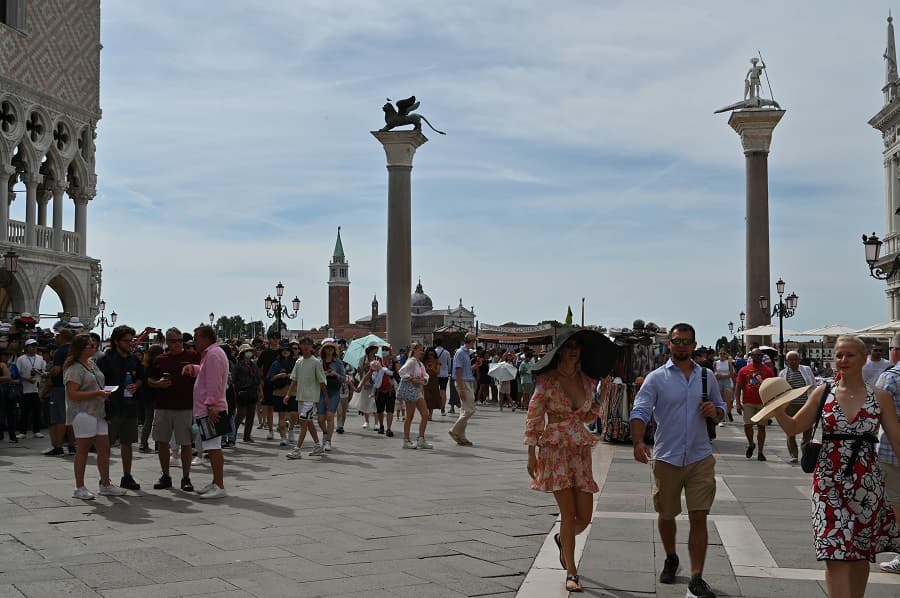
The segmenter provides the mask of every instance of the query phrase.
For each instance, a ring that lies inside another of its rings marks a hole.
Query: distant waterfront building
[[[38,314],[42,296],[48,287],[58,295],[64,311],[86,323],[93,321],[99,310],[101,283],[100,261],[87,256],[87,206],[96,195],[95,146],[97,124],[101,117],[99,97],[100,52],[100,0],[7,0],[0,3],[0,253],[11,251],[19,255],[17,274],[4,278],[4,287],[0,289],[0,318],[7,321],[23,312]],[[74,203],[74,221],[70,228],[64,227],[64,202]],[[11,209],[25,214],[22,220],[10,218]]]

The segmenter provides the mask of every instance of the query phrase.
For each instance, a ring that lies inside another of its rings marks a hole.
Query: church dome
[[[421,279],[411,297],[411,306],[416,313],[421,313],[425,311],[430,311],[433,307],[432,300],[428,295],[424,293],[421,282]]]

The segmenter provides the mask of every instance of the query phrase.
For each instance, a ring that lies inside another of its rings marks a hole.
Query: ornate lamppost
[[[291,302],[294,313],[290,313],[287,307],[282,305],[282,299],[284,291],[284,286],[280,281],[276,286],[276,295],[274,298],[269,294],[265,299],[265,306],[267,318],[275,318],[278,337],[281,340],[282,330],[282,318],[292,319],[297,318],[301,303],[297,295]]]
[[[740,347],[742,357],[745,353],[744,338],[742,333],[745,329],[745,322],[746,314],[742,311],[739,315],[740,322],[740,326],[735,331],[733,321],[729,321],[728,326],[730,334],[739,336],[741,340],[740,341]]]
[[[784,369],[784,345],[783,320],[794,315],[797,308],[799,297],[793,292],[785,298],[783,296],[786,284],[780,277],[776,284],[776,289],[779,297],[778,304],[774,306],[772,313],[772,317],[778,316],[779,320],[779,369]],[[769,301],[768,297],[760,296],[759,301],[760,308],[765,312],[768,312],[769,306]]]
[[[112,327],[115,326],[117,319],[117,313],[113,310],[108,319],[105,314],[106,303],[103,299],[99,303],[100,312],[94,325],[95,326],[99,325],[101,328],[101,346],[105,339],[105,327],[108,326]]]
[[[886,280],[891,278],[900,268],[900,252],[896,255],[893,261],[890,265],[890,270],[885,270],[884,267],[876,265],[880,259],[881,250],[883,243],[873,231],[872,236],[862,235],[862,239],[865,251],[865,258],[870,270],[870,276],[879,280]]]

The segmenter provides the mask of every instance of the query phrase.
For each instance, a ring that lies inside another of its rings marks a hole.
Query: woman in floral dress
[[[825,386],[818,387],[794,417],[786,416],[783,410],[775,416],[787,435],[799,434],[813,427],[820,403],[824,400],[821,423],[823,442],[813,477],[812,520],[817,560],[825,561],[828,593],[831,598],[862,598],[867,584],[870,562],[874,562],[876,554],[900,546],[900,535],[893,511],[885,502],[883,478],[877,462],[875,446],[880,425],[884,427],[886,441],[890,441],[896,452],[900,450],[900,423],[890,394],[866,385],[861,374],[866,360],[866,346],[857,336],[847,335],[838,338],[834,350],[836,371],[841,375],[825,397]]]
[[[528,446],[528,472],[532,479],[531,489],[553,493],[560,510],[560,531],[554,538],[560,549],[560,563],[567,570],[566,591],[581,592],[582,588],[577,574],[574,553],[576,536],[583,531],[591,521],[593,507],[592,494],[598,492],[599,488],[592,475],[591,451],[596,439],[585,427],[585,423],[594,421],[602,411],[601,400],[593,400],[596,382],[582,371],[580,365],[582,346],[577,333],[565,339],[534,367],[533,372],[539,375],[528,409],[525,431],[525,442]],[[608,399],[610,381],[607,377],[603,382],[599,398]]]

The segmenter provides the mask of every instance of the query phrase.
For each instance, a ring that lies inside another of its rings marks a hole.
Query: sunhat
[[[556,355],[565,342],[571,339],[576,340],[581,346],[581,355],[580,362],[582,372],[594,379],[600,379],[610,374],[614,368],[619,348],[607,337],[603,334],[591,329],[577,329],[573,328],[559,333],[556,343],[553,348],[536,363],[532,370],[533,374],[540,374],[554,363]]]
[[[324,340],[319,349],[319,354],[321,355],[326,347],[332,347],[335,353],[335,354],[339,353],[339,347],[334,341],[330,339]]]
[[[792,401],[802,396],[810,387],[806,386],[795,388],[791,388],[790,384],[783,378],[777,376],[764,380],[760,386],[759,394],[764,406],[750,419],[755,423],[769,418],[771,414]]]

